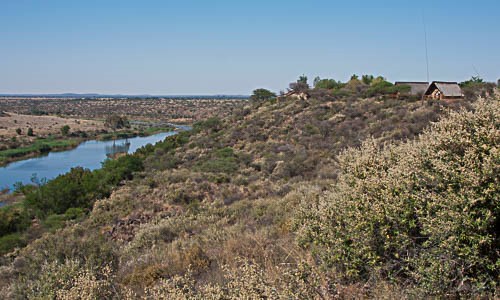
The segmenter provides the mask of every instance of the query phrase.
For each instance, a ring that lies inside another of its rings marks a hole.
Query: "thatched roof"
[[[286,98],[288,97],[295,98],[303,100],[306,100],[311,97],[310,96],[309,93],[305,92],[301,92],[292,90],[289,90],[287,93],[283,94],[277,98]]]
[[[395,85],[405,85],[410,86],[410,94],[413,95],[422,95],[426,92],[428,87],[429,87],[429,83],[427,82],[395,82]]]
[[[433,81],[425,93],[425,95],[429,95],[436,89],[437,89],[446,97],[462,97],[463,95],[462,91],[460,87],[457,82],[445,82]]]

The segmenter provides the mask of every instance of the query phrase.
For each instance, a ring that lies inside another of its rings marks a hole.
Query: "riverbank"
[[[32,144],[12,149],[8,149],[0,151],[0,167],[6,166],[10,163],[36,157],[44,156],[51,152],[57,152],[70,150],[76,148],[82,143],[90,140],[107,141],[117,139],[125,139],[129,138],[150,136],[158,133],[174,131],[175,127],[172,126],[168,127],[154,127],[143,130],[135,130],[119,131],[111,133],[106,132],[94,134],[87,134],[83,136],[75,137],[43,137],[35,139]]]
[[[109,159],[113,161],[122,157],[124,153],[133,154],[139,149],[149,144],[153,145],[164,140],[166,137],[177,134],[177,131],[170,131],[143,137],[139,137],[106,141],[91,140],[83,142],[74,149],[65,151],[51,152],[44,156],[35,158],[31,158],[16,162],[11,163],[4,167],[0,167],[0,188],[6,193],[12,192],[18,190],[21,185],[39,185],[68,172],[73,168],[79,167],[93,171],[102,168],[103,162]]]
[[[153,133],[161,130],[149,130],[150,135],[146,136],[109,141],[100,141],[94,140],[83,143],[74,150],[51,154],[41,159],[28,160],[17,165],[15,163],[4,168],[0,168],[0,183],[6,183],[10,187],[15,186],[16,190],[12,193],[10,188],[5,188],[0,191],[0,220],[8,220],[0,223],[0,256],[18,247],[23,247],[48,232],[53,232],[65,226],[68,221],[72,222],[81,219],[92,208],[94,201],[102,197],[108,197],[115,188],[120,185],[123,180],[131,180],[136,172],[144,170],[143,162],[149,148],[143,149],[144,146],[164,142],[167,137],[178,134],[185,135],[181,126],[174,130],[163,130],[168,132]],[[120,155],[111,160],[105,158],[117,148],[132,155]],[[52,195],[44,198],[40,195]]]
[[[82,142],[86,140],[81,138],[75,139],[63,139],[45,138],[41,138],[36,140],[33,144],[23,147],[13,149],[9,149],[0,151],[0,167],[8,164],[12,162],[45,155],[50,152],[64,151],[72,149],[78,146]]]

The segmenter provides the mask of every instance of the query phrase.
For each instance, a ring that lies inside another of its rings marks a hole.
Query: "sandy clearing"
[[[30,126],[36,135],[44,135],[60,133],[61,127],[68,125],[71,131],[92,131],[104,129],[104,123],[101,121],[70,118],[63,118],[56,116],[42,116],[26,115],[4,112],[8,116],[0,116],[0,136],[7,137],[17,136],[16,129],[21,128],[24,136]]]

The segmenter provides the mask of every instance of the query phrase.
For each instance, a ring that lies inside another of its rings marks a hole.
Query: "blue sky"
[[[500,76],[500,3],[496,0],[470,1],[314,1],[260,1],[230,1],[226,0],[200,1],[191,0],[177,1],[113,1],[0,0],[0,93],[40,93],[85,92],[137,94],[250,94],[253,89],[263,87],[276,91],[286,88],[288,84],[302,74],[308,75],[311,80],[316,76],[346,80],[354,73],[382,75],[391,80],[426,80],[426,73],[422,11],[427,24],[431,80],[446,80],[461,81],[477,74],[490,81],[496,81]]]

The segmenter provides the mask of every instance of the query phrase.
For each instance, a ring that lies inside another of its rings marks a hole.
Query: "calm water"
[[[137,137],[126,140],[106,141],[88,141],[81,144],[76,148],[68,151],[50,153],[46,156],[28,159],[22,161],[14,162],[4,167],[0,167],[0,188],[12,188],[16,182],[21,182],[25,184],[31,183],[30,180],[35,173],[38,179],[46,178],[48,180],[56,177],[67,172],[73,167],[79,166],[93,170],[101,167],[101,163],[107,158],[107,155],[119,152],[124,152],[133,153],[139,148],[147,144],[154,144],[159,141],[163,140],[168,136],[176,134],[175,132],[167,132],[145,137]]]

